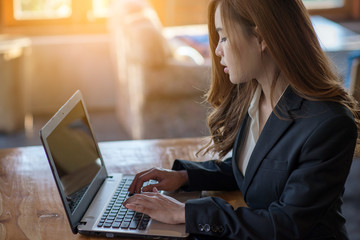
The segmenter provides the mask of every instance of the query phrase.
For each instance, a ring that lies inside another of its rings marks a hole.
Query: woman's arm
[[[183,185],[183,189],[188,191],[211,190],[219,190],[224,191],[239,190],[236,180],[233,173],[232,162],[232,158],[228,158],[223,161],[212,160],[203,162],[197,162],[182,160],[176,160],[173,165],[172,169],[177,171],[182,170],[186,170],[188,178],[188,184],[184,186]]]
[[[231,160],[231,157],[223,161],[216,161],[214,160],[202,162],[195,162],[183,160],[175,160],[172,170],[154,168],[138,173],[135,177],[129,189],[130,194],[136,193],[140,193],[143,183],[151,179],[159,181],[158,183],[149,185],[143,188],[142,191],[145,192],[151,191],[155,187],[159,190],[174,191],[182,187],[182,189],[189,191],[210,190],[237,190],[238,188],[236,181],[233,175]]]

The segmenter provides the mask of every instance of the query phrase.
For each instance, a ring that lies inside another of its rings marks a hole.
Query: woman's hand
[[[186,170],[180,171],[175,171],[164,169],[157,168],[153,168],[148,170],[138,173],[135,177],[129,189],[129,193],[132,194],[137,193],[141,193],[141,188],[144,182],[151,180],[156,180],[159,182],[156,184],[152,184],[142,188],[142,192],[151,192],[155,186],[159,190],[171,191],[175,191],[188,182],[188,176]]]
[[[152,192],[147,192],[140,194],[133,195],[133,196],[128,198],[123,204],[126,208],[149,215],[151,218],[164,223],[172,224],[176,224],[185,223],[185,204],[178,201],[173,198],[164,195],[159,193],[157,189],[154,187]]]

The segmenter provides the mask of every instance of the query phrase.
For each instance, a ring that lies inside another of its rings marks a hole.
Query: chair
[[[111,46],[117,79],[116,94],[117,92],[116,114],[121,124],[133,139],[191,137],[208,135],[206,124],[207,107],[202,104],[204,94],[210,84],[210,63],[199,64],[188,59],[182,61],[175,57],[170,40],[164,37],[163,28],[154,9],[145,0],[119,0],[114,3],[109,19],[108,26],[111,38]]]
[[[29,102],[29,95],[31,64],[30,58],[31,52],[31,40],[26,37],[6,35],[0,35],[0,117],[0,133],[13,133],[19,130],[22,130],[30,125],[32,125],[29,116],[31,118]]]
[[[350,92],[356,100],[360,103],[360,55],[358,58],[354,58],[352,61],[350,79],[350,83],[349,90]]]
[[[351,65],[349,77],[349,93],[354,97],[358,104],[360,104],[360,56],[359,54],[358,58],[353,58],[351,62]],[[356,149],[355,154],[356,157],[360,157],[360,150]]]

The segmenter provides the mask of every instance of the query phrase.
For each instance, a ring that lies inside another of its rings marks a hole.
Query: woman
[[[176,160],[172,170],[152,169],[138,174],[129,189],[130,193],[139,192],[144,181],[155,178],[159,183],[144,188],[142,194],[136,194],[124,203],[127,208],[146,213],[155,219],[169,223],[185,223],[188,232],[197,235],[230,239],[348,239],[341,210],[344,186],[353,157],[359,126],[359,111],[354,101],[342,87],[340,81],[331,68],[318,42],[302,0],[211,0],[209,8],[209,38],[212,54],[212,82],[207,98],[214,108],[208,120],[212,140],[204,149],[208,152],[218,153],[222,160],[231,149],[233,156],[222,161],[210,161],[199,163]],[[248,206],[234,209],[222,199],[210,197],[188,201],[184,204],[159,194],[157,190],[175,190],[181,188],[188,190],[231,190],[240,189]]]

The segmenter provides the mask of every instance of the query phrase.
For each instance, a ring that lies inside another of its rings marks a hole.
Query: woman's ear
[[[261,49],[261,51],[265,51],[267,49],[267,45],[265,41],[259,31],[257,27],[255,27],[254,32],[255,35],[258,40],[259,45]]]
[[[262,39],[260,43],[261,49],[263,51],[265,51],[267,49],[267,45],[265,41],[265,40]]]

